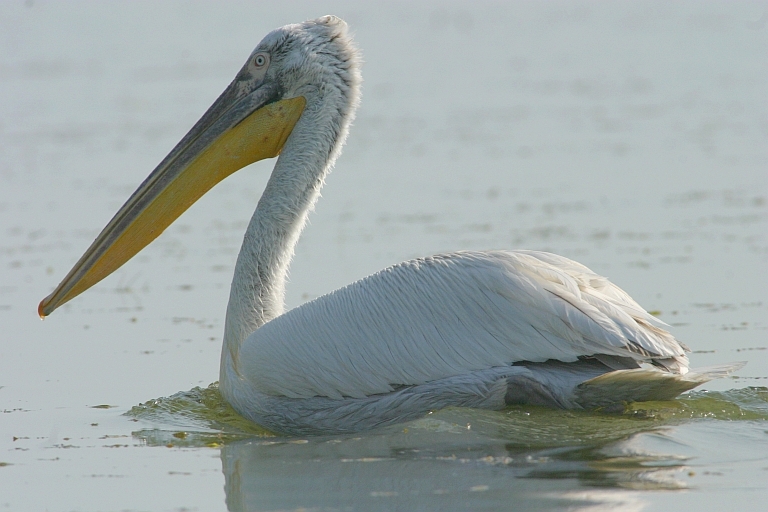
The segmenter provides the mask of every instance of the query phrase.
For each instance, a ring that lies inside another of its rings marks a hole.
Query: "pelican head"
[[[347,24],[335,16],[324,16],[319,19],[282,27],[271,32],[256,47],[232,82],[202,117],[123,205],[56,289],[39,304],[38,313],[42,318],[111,274],[157,237],[177,218],[217,183],[236,171],[254,162],[279,155],[290,146],[292,139],[303,138],[292,147],[306,146],[309,129],[299,130],[303,118],[311,118],[316,124],[324,115],[327,129],[321,136],[312,133],[313,155],[321,155],[325,168],[330,168],[341,147],[358,101],[356,85],[360,82],[357,53],[347,33]]]

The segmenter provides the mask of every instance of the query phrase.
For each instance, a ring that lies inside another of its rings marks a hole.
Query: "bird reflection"
[[[361,437],[319,438],[285,441],[246,439],[226,444],[221,451],[228,511],[236,512],[283,509],[344,510],[348,507],[363,510],[418,510],[427,502],[436,510],[506,509],[512,504],[518,510],[545,510],[567,508],[571,510],[595,510],[606,509],[639,510],[647,506],[639,490],[665,490],[686,488],[683,475],[687,469],[680,457],[674,454],[653,454],[623,450],[645,434],[636,434],[627,439],[585,447],[564,446],[533,449],[481,435],[456,431],[466,427],[440,429],[440,421],[425,425],[408,427],[403,433]],[[619,456],[613,454],[617,449],[625,452]]]
[[[225,477],[226,504],[230,511],[315,509],[410,510],[421,509],[426,501],[436,510],[503,509],[512,504],[520,510],[544,510],[568,508],[574,510],[640,510],[647,505],[641,491],[686,489],[690,449],[666,433],[676,428],[666,421],[589,413],[572,413],[536,407],[520,407],[501,412],[459,409],[449,409],[432,414],[424,419],[362,435],[299,438],[259,437],[244,434],[190,433],[182,440],[171,431],[147,430],[134,433],[149,445],[221,446],[222,469]]]

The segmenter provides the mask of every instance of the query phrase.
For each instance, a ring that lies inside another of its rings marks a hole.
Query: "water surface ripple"
[[[420,508],[426,496],[434,508],[494,509],[504,496],[513,496],[529,510],[601,507],[639,507],[643,501],[632,492],[692,489],[701,484],[697,474],[696,450],[686,439],[691,432],[717,437],[720,423],[768,425],[768,388],[754,387],[724,391],[693,391],[674,401],[630,404],[620,413],[557,410],[539,407],[511,407],[503,411],[448,409],[433,413],[419,420],[358,435],[295,438],[274,436],[238,416],[219,394],[215,383],[137,405],[125,414],[154,426],[133,432],[133,436],[150,446],[193,448],[220,447],[229,510],[269,510],[273,508],[331,507],[340,503],[354,503],[355,508],[381,510]],[[764,453],[757,458],[762,464],[768,460]],[[289,492],[300,485],[302,493]]]

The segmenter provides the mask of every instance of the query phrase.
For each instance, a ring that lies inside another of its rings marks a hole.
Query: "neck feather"
[[[308,97],[306,109],[285,145],[246,231],[242,247],[236,263],[226,316],[222,362],[222,376],[226,365],[231,364],[235,372],[239,373],[237,364],[240,347],[246,338],[263,324],[282,314],[284,309],[284,293],[286,277],[295,247],[308,215],[318,197],[326,176],[339,153],[352,119],[356,100],[341,94],[330,102],[327,94],[317,102]]]
[[[289,150],[280,157],[248,226],[235,268],[226,316],[225,341],[232,349],[238,349],[246,337],[266,322],[282,314],[284,309],[284,292],[286,277],[295,247],[308,215],[318,196],[328,169],[327,162],[315,161],[298,168],[302,159],[294,157]]]

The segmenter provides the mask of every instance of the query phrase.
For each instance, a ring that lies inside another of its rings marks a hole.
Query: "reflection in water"
[[[308,508],[314,510],[419,510],[428,503],[431,510],[495,510],[511,507],[527,510],[571,509],[576,510],[640,510],[645,507],[642,491],[687,489],[695,472],[688,467],[698,452],[684,440],[697,434],[693,426],[731,420],[768,421],[768,388],[751,388],[720,393],[698,391],[673,402],[632,404],[621,414],[567,411],[530,407],[514,407],[501,412],[460,409],[445,409],[418,421],[357,436],[302,438],[275,437],[238,417],[220,397],[215,384],[142,404],[128,414],[160,428],[133,433],[151,446],[220,446],[228,510],[241,511]]]
[[[674,475],[681,467],[644,467],[639,458],[633,462],[629,460],[614,468],[600,467],[600,447],[579,450],[576,457],[570,448],[531,450],[476,436],[458,438],[456,433],[434,431],[434,426],[410,426],[407,433],[336,439],[312,439],[303,444],[287,442],[275,444],[257,440],[244,440],[223,446],[221,453],[228,507],[232,511],[308,508],[317,509],[354,507],[359,510],[419,510],[426,502],[433,510],[498,510],[513,507],[522,510],[544,510],[568,506],[577,509],[598,504],[639,503],[637,493],[626,490],[634,487],[633,482],[643,482],[646,487],[669,488],[671,482],[676,482]],[[607,487],[598,494],[583,492],[594,486]]]

